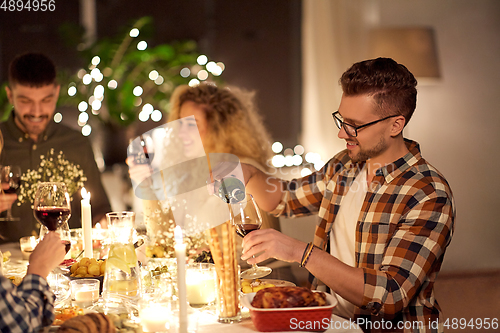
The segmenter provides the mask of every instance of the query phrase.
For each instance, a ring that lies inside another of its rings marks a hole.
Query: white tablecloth
[[[231,333],[235,332],[240,333],[245,333],[258,332],[253,324],[251,319],[247,317],[239,323],[231,324],[222,324],[217,322],[216,318],[212,313],[206,312],[200,312],[198,319],[198,333]],[[8,243],[0,245],[1,252],[10,251],[12,255],[9,262],[5,267],[4,272],[6,276],[12,275],[19,276],[24,276],[25,274],[28,261],[22,259],[22,255],[19,247],[19,243]],[[327,330],[324,332],[331,333],[362,333],[362,330],[347,320],[343,318],[333,315]]]

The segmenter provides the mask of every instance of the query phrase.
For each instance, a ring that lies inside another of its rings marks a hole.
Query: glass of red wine
[[[6,166],[0,166],[0,181],[2,188],[3,193],[10,194],[17,193],[20,186],[21,180],[21,170],[19,166],[13,165]],[[5,217],[0,218],[0,220],[7,221],[16,221],[20,219],[16,217],[12,217],[11,208],[10,206]],[[4,185],[7,184],[8,186]]]
[[[38,183],[34,201],[34,216],[42,225],[40,232],[40,239],[49,231],[53,231],[58,233],[66,247],[66,252],[68,252],[71,246],[69,226],[67,222],[71,215],[71,204],[69,195],[65,183],[61,182],[43,182]]]
[[[227,204],[230,206],[230,217],[233,224],[235,226],[236,232],[239,236],[244,237],[251,232],[260,229],[262,222],[262,218],[258,207],[253,198],[250,194],[246,194],[245,198],[239,202]],[[257,264],[253,264],[251,268],[240,273],[240,277],[244,279],[254,279],[263,277],[268,275],[272,272],[272,268],[259,266]]]

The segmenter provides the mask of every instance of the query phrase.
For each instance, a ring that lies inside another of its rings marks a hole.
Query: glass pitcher
[[[106,214],[111,242],[105,270],[103,288],[103,300],[107,303],[121,303],[125,300],[135,302],[141,297],[141,275],[136,253],[133,244],[133,235],[135,219],[135,213],[131,212],[112,212]]]

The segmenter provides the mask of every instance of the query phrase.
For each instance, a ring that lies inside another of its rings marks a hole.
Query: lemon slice
[[[108,258],[117,258],[123,261],[129,265],[131,267],[135,267],[135,266],[137,262],[137,256],[133,247],[133,245],[119,245],[115,244],[111,246],[109,253]]]
[[[115,257],[110,257],[106,262],[106,269],[113,268],[111,267],[117,268],[123,271],[128,274],[131,274],[131,271],[129,265],[123,260],[119,258]]]

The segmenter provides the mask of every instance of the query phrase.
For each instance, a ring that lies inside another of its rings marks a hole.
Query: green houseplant
[[[147,119],[148,115],[155,119],[168,110],[168,101],[172,92],[176,86],[183,84],[196,84],[197,80],[209,80],[218,82],[223,69],[223,65],[208,61],[206,57],[202,56],[203,61],[197,60],[200,56],[195,41],[175,41],[168,44],[161,44],[151,48],[147,46],[148,35],[152,30],[152,18],[144,17],[138,20],[120,36],[114,39],[101,39],[89,47],[80,51],[87,64],[87,68],[81,69],[69,78],[66,85],[61,88],[61,104],[66,105],[76,105],[80,111],[95,117],[106,126],[117,127],[126,127],[136,122],[138,118]],[[86,121],[80,121],[80,126]]]

